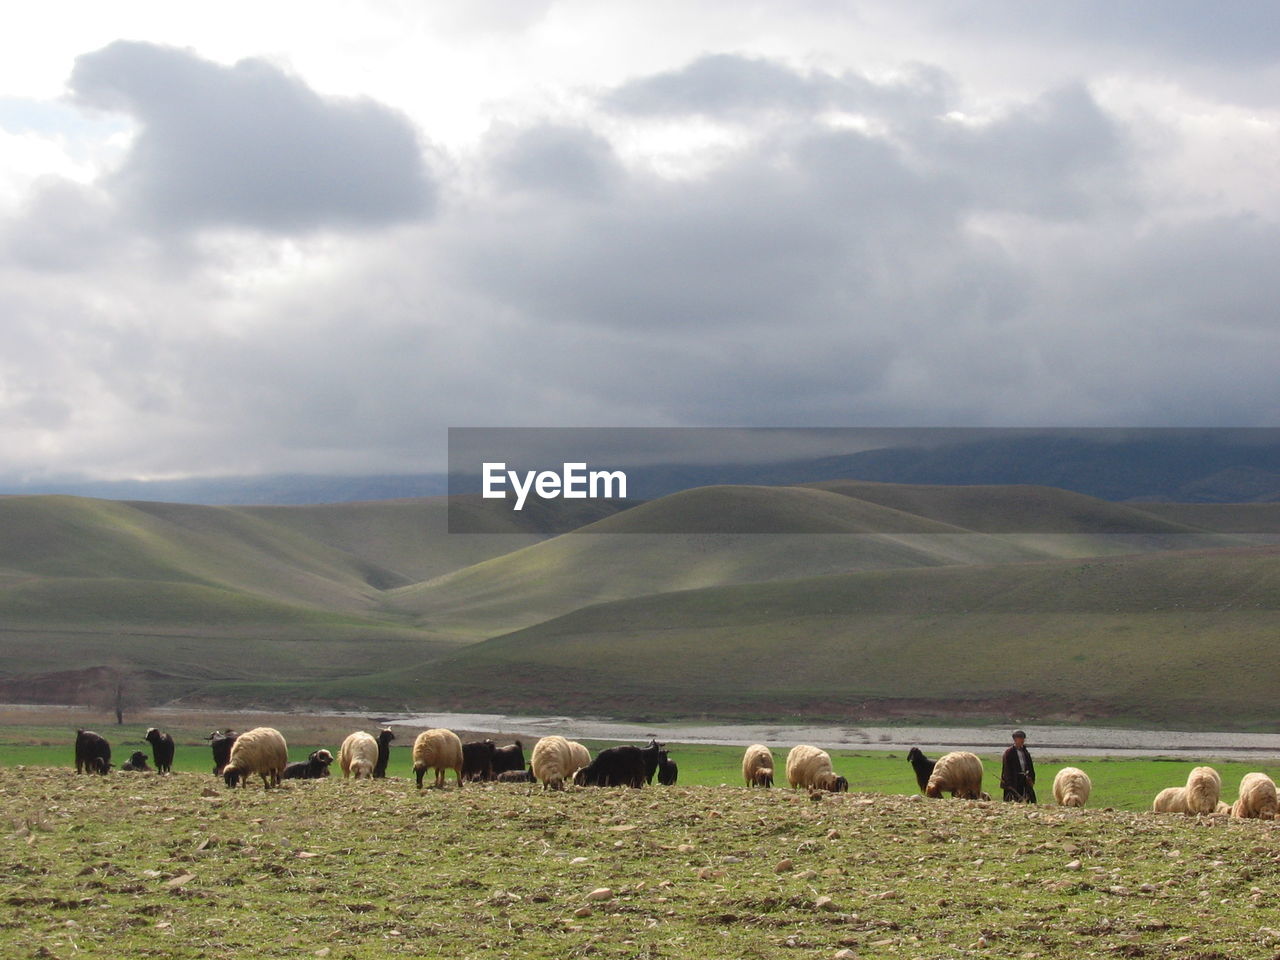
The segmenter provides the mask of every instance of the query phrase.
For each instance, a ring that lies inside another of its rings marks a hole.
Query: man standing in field
[[[1034,787],[1035,776],[1033,760],[1025,746],[1026,733],[1021,730],[1015,730],[1012,735],[1014,744],[1004,752],[1002,760],[1001,785],[1005,802],[1037,803]]]

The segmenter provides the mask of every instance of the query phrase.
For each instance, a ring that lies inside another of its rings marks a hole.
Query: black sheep
[[[522,742],[517,739],[514,743],[496,748],[494,752],[493,769],[495,776],[499,777],[504,772],[513,771],[517,772],[525,770],[526,764]]]
[[[936,765],[936,761],[927,759],[919,748],[913,747],[908,752],[907,759],[913,768],[921,793],[926,790],[928,783]]]
[[[576,772],[573,783],[580,786],[625,786],[642,789],[646,781],[646,752],[632,745],[623,745],[602,750],[591,763]]]
[[[160,773],[167,773],[171,771],[175,748],[172,736],[155,728],[148,728],[144,740],[151,744],[156,771]]]
[[[467,742],[462,745],[463,756],[462,779],[471,780],[490,780],[494,778],[493,761],[496,748],[495,742],[491,739],[486,739],[482,741],[473,741]]]
[[[332,753],[326,749],[319,749],[311,753],[306,761],[298,761],[287,764],[282,775],[282,779],[322,779],[330,776],[329,766],[334,760]]]
[[[110,768],[111,749],[109,743],[101,736],[95,732],[78,729],[75,744],[75,762],[77,773],[94,773],[107,774]]]
[[[660,751],[658,762],[657,776],[660,784],[667,786],[675,785],[678,774],[678,767],[675,761],[669,759],[667,751]]]
[[[129,771],[146,772],[150,770],[147,763],[146,755],[141,751],[134,751],[127,762],[120,767],[121,771]]]
[[[214,763],[213,774],[222,775],[225,767],[229,761],[231,750],[234,743],[239,735],[229,729],[224,733],[216,730],[205,738],[210,741]]]
[[[385,778],[389,760],[390,742],[395,739],[393,732],[388,728],[381,728],[377,738],[378,752],[377,760],[373,772],[373,778]]]

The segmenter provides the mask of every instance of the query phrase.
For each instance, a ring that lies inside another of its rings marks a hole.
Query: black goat
[[[377,760],[373,772],[373,778],[385,778],[389,759],[390,742],[395,739],[393,732],[388,728],[381,728],[377,738],[378,752]]]
[[[663,748],[667,745],[659,742],[652,737],[649,743],[641,752],[644,760],[646,782],[651,785],[658,767]]]
[[[604,749],[588,765],[577,771],[574,777],[574,784],[581,786],[622,786],[641,788],[645,785],[647,759],[643,750],[630,744]]]
[[[75,762],[77,773],[94,773],[107,774],[110,768],[111,749],[109,743],[101,736],[95,732],[78,729],[75,744]]]
[[[930,778],[936,765],[936,761],[927,759],[919,748],[912,746],[907,755],[907,760],[913,768],[920,789],[922,793],[926,790]]]
[[[128,771],[149,772],[151,768],[148,767],[146,755],[141,751],[134,751],[127,762],[121,766],[121,772]]]
[[[216,730],[204,739],[210,741],[214,763],[213,774],[222,775],[225,767],[229,761],[231,750],[234,743],[238,736],[234,731],[228,729],[225,733]]]
[[[175,749],[175,745],[172,736],[155,728],[148,728],[143,740],[151,745],[156,771],[160,773],[166,773],[171,772]]]
[[[482,741],[471,741],[462,744],[463,760],[461,778],[465,780],[490,780],[494,778],[493,760],[496,749],[495,742],[491,739],[486,739]]]
[[[514,743],[496,748],[494,752],[493,765],[494,776],[499,777],[503,772],[518,771],[523,771],[526,766],[522,742],[517,739]]]
[[[326,749],[319,749],[311,753],[306,761],[298,761],[287,764],[282,775],[282,779],[322,779],[330,776],[329,766],[334,760],[332,753]]]

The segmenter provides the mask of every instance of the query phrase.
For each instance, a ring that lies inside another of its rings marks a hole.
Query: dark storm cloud
[[[80,103],[132,115],[140,127],[125,159],[105,185],[132,214],[166,227],[241,226],[281,232],[337,226],[373,226],[422,217],[432,209],[434,193],[415,131],[406,118],[368,99],[322,98],[299,79],[260,59],[244,59],[229,68],[203,59],[190,51],[144,43],[120,41],[78,58],[69,85]]]

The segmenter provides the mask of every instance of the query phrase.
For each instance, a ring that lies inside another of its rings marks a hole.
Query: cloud
[[[892,83],[877,84],[856,73],[800,72],[774,60],[737,54],[707,54],[681,68],[631,80],[604,96],[603,103],[609,109],[635,115],[666,115],[697,114],[714,117],[747,117],[763,111],[781,111],[808,116],[826,110],[870,110],[879,113],[888,109],[917,108],[940,110],[949,81],[940,71],[916,66],[907,76]]]
[[[80,103],[103,110],[128,113],[139,123],[138,133],[121,165],[103,184],[124,208],[153,225],[181,230],[209,227],[244,227],[283,233],[327,228],[372,227],[422,218],[432,210],[435,193],[415,130],[405,117],[368,99],[321,97],[298,78],[261,59],[245,59],[228,68],[204,59],[189,51],[147,43],[119,41],[78,58],[68,85]]]

